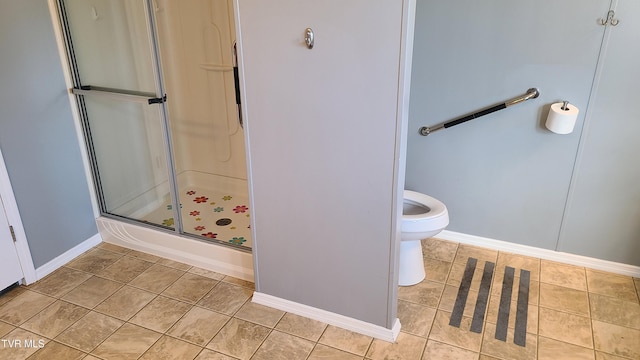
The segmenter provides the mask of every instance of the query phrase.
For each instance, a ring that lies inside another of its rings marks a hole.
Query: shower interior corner
[[[249,201],[247,193],[247,180],[193,171],[184,171],[177,175],[180,210],[184,233],[198,236],[203,240],[235,246],[241,249],[250,250],[252,246]],[[176,227],[169,185],[165,182],[124,205],[113,212],[122,214],[129,212],[128,218],[139,219],[144,223],[155,224],[172,229]],[[124,209],[137,209],[131,212]]]

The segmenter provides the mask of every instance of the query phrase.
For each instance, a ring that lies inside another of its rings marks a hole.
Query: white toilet
[[[404,190],[403,212],[401,226],[401,240],[399,262],[399,285],[404,286],[408,286],[416,284],[422,281],[425,277],[424,262],[422,252],[421,240],[432,237],[441,232],[449,223],[448,211],[445,205],[438,200],[427,195],[413,191],[408,190]]]

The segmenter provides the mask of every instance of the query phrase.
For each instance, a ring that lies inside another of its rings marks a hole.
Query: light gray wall
[[[39,267],[97,233],[90,198],[71,112],[46,0],[9,1],[1,0],[0,5],[0,86],[0,143],[28,241],[35,267]]]
[[[449,209],[451,221],[448,230],[543,248],[560,250],[620,262],[640,265],[639,257],[624,254],[635,247],[628,242],[616,251],[602,241],[600,234],[587,236],[578,243],[574,238],[559,249],[558,244],[575,163],[605,27],[598,25],[596,20],[607,14],[610,0],[580,0],[521,2],[502,0],[478,2],[468,0],[434,1],[419,0],[417,7],[408,145],[406,188],[429,194],[443,201]],[[528,87],[538,87],[542,93],[539,98],[425,137],[416,134],[419,127],[449,120],[524,93]],[[581,109],[575,131],[569,135],[557,135],[545,130],[544,124],[550,104],[565,99]],[[621,197],[628,193],[628,188],[597,185],[592,182],[590,191],[613,191]],[[630,179],[627,168],[635,165],[621,160],[614,167],[621,178]],[[589,190],[575,193],[575,203],[589,202]],[[602,146],[610,146],[621,139],[610,135]],[[580,218],[577,223],[595,221],[597,216]],[[611,88],[614,97],[627,90]],[[638,116],[626,116],[625,122],[636,121]],[[631,231],[638,237],[638,229],[624,228],[625,233]],[[593,163],[589,167],[595,171],[601,164]],[[578,171],[576,176],[589,176]],[[587,162],[591,155],[585,151]],[[593,133],[591,141],[599,137]]]

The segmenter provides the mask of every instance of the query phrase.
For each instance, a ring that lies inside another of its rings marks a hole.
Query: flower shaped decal
[[[200,231],[201,231],[205,229],[205,226],[197,226],[193,228],[195,229],[193,230]]]
[[[207,201],[208,199],[208,198],[204,196],[199,196],[201,197],[197,197],[193,199],[194,202],[199,203],[203,203]]]
[[[215,239],[216,239],[218,234],[217,233],[207,232],[209,233],[204,233],[200,235],[210,238]]]
[[[232,196],[226,195],[228,196],[224,196],[222,199],[226,201],[228,201],[232,199]]]
[[[187,193],[185,194],[190,195],[194,195],[196,192],[192,190],[191,191],[187,191]]]
[[[163,220],[162,225],[167,226],[173,226],[174,224],[174,220],[173,218],[170,218]]]
[[[241,205],[237,206],[232,210],[236,213],[245,213],[248,209],[248,207],[244,205]]]
[[[220,212],[224,211],[224,208],[222,207],[217,207],[212,210],[215,212]]]
[[[196,211],[191,211],[190,214],[192,216],[196,216],[200,215],[200,211],[194,210]]]
[[[243,237],[233,237],[232,239],[227,242],[229,242],[236,245],[242,245],[247,240]]]

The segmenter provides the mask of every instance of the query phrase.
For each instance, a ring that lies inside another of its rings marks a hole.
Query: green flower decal
[[[243,237],[232,237],[234,238],[228,241],[231,243],[237,245],[242,245],[247,240]]]

